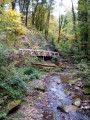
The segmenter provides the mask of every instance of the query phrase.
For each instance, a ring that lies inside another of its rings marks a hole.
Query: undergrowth
[[[26,60],[24,61],[25,65],[24,67],[22,66],[18,67],[14,66],[16,65],[18,61],[13,61],[9,63],[8,60],[10,52],[11,51],[5,50],[6,48],[4,46],[0,45],[0,98],[4,98],[2,97],[6,96],[10,99],[20,99],[24,96],[25,90],[29,89],[30,91],[29,85],[28,87],[27,82],[32,81],[30,80],[38,79],[40,76],[41,75],[39,71],[33,68],[32,64],[31,64]]]

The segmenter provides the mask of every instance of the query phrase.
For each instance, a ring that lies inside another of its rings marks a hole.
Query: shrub
[[[57,64],[55,65],[59,65],[59,60],[57,56],[53,56],[52,59],[52,63]]]
[[[84,79],[84,82],[86,82],[90,83],[90,71],[88,65],[89,67],[89,62],[88,64],[86,63],[82,60],[81,63],[78,64],[79,71],[77,71],[77,76],[82,77],[80,78]]]
[[[21,36],[19,35],[24,35],[26,30],[26,29],[22,24],[20,15],[14,10],[12,10],[4,11],[2,8],[1,10],[2,14],[0,14],[0,23],[3,23],[1,24],[0,25],[0,32],[1,36],[0,39],[4,42],[6,43],[6,40],[8,45],[8,43],[15,44],[16,37],[17,38]]]
[[[21,99],[23,96],[25,92],[24,91],[28,89],[30,89],[27,84],[27,82],[31,81],[29,80],[38,79],[40,76],[40,72],[32,67],[32,65],[30,64],[23,68],[24,67],[15,67],[15,66],[17,63],[17,61],[14,61],[8,64],[8,59],[9,55],[10,51],[9,53],[6,49],[5,51],[6,48],[2,45],[1,47],[0,45],[0,91],[3,91],[1,92],[0,93],[0,97],[7,96],[8,96],[8,98],[16,99],[19,98]]]

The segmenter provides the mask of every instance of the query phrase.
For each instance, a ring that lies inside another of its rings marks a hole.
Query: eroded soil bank
[[[27,96],[24,98],[23,103],[19,106],[17,110],[11,111],[11,114],[8,115],[8,120],[12,118],[14,119],[12,120],[89,120],[90,118],[90,108],[89,104],[90,104],[89,98],[90,100],[90,95],[84,95],[81,88],[80,81],[78,80],[74,82],[71,81],[69,81],[74,79],[72,74],[71,76],[70,72],[68,75],[68,71],[63,71],[65,72],[50,72],[47,76],[47,74],[42,76],[39,80],[33,81],[29,83],[28,84],[32,90],[33,91],[26,91]],[[74,83],[76,82],[77,84]]]

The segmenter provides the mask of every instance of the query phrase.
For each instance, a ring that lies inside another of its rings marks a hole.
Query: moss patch
[[[71,85],[75,85],[76,81],[74,80],[69,80],[68,84],[69,83]]]
[[[9,112],[10,111],[17,106],[20,105],[21,101],[22,100],[13,100],[15,101],[10,101],[7,105],[3,107],[4,108],[0,110],[0,119],[3,118],[7,117],[6,116]]]

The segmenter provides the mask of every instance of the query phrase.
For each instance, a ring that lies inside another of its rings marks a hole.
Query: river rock
[[[0,99],[0,104],[1,104],[5,101],[3,99]]]
[[[7,96],[2,97],[4,98],[0,98],[0,104],[4,103],[6,101],[7,97]]]
[[[75,106],[73,105],[64,105],[62,106],[63,105],[59,106],[56,108],[63,112],[68,113],[75,112],[79,109]]]
[[[64,99],[58,99],[58,101],[64,101]]]
[[[81,81],[77,81],[76,84],[78,87],[82,87],[82,82]]]
[[[15,101],[11,101],[7,104],[8,105],[4,107],[0,112],[0,119],[5,118],[8,113],[14,108],[20,105],[21,101],[22,100],[13,100]]]
[[[86,95],[90,95],[90,84],[86,84],[88,85],[84,85],[83,88],[83,93]]]
[[[41,92],[45,92],[45,88],[43,87],[38,87],[34,88],[34,89]]]
[[[81,105],[81,101],[80,98],[76,98],[73,100],[73,104],[78,107]]]
[[[57,84],[61,84],[61,82],[59,81],[57,81]]]
[[[60,68],[58,68],[53,71],[57,72],[62,72],[62,69]]]
[[[62,80],[72,80],[73,79],[73,75],[71,74],[61,74],[60,76]]]
[[[74,80],[69,80],[69,85],[75,85],[76,81]]]
[[[70,91],[65,91],[65,94],[70,95]]]

